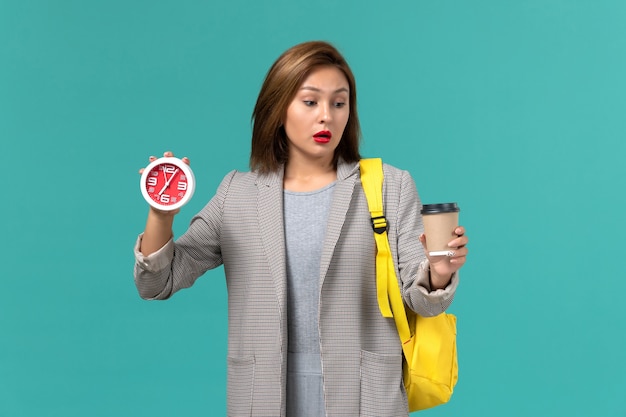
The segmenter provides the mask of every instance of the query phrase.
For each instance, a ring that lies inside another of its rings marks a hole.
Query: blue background
[[[3,152],[0,215],[0,417],[196,416],[225,415],[226,301],[222,268],[208,273],[194,287],[165,302],[145,302],[138,298],[132,279],[132,246],[148,211],[139,191],[137,171],[150,155],[169,150],[191,158],[198,185],[193,201],[178,215],[174,230],[178,235],[212,195],[223,175],[233,168],[247,169],[251,112],[266,70],[282,51],[303,40],[330,40],[344,53],[357,76],[364,156],[377,156],[412,173],[424,202],[457,201],[471,240],[469,258],[452,312],[458,315],[460,378],[452,401],[421,416],[626,416],[626,352],[623,256],[626,99],[626,2],[619,0],[330,1],[74,0],[0,0],[0,138]]]

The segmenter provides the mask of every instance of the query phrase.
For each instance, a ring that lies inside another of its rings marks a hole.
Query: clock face
[[[142,174],[140,186],[143,196],[150,205],[160,210],[170,211],[175,210],[187,203],[193,194],[195,185],[194,177],[192,172],[188,165],[178,158],[168,157],[164,157],[154,161],[147,166]]]

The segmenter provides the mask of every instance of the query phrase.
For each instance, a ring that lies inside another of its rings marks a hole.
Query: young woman
[[[214,197],[192,220],[188,230],[174,242],[172,230],[174,214],[150,209],[144,233],[139,236],[135,249],[135,282],[143,299],[166,299],[182,288],[188,287],[207,270],[223,265],[228,289],[228,416],[408,416],[407,401],[402,379],[402,350],[393,318],[382,318],[376,297],[375,246],[368,207],[359,177],[359,128],[355,80],[347,62],[333,46],[324,42],[307,42],[288,49],[270,68],[254,109],[250,172],[231,172],[225,176]],[[385,164],[384,198],[390,241],[406,306],[424,317],[440,314],[451,304],[458,282],[457,271],[465,264],[467,239],[462,226],[456,229],[457,238],[449,242],[455,256],[430,258],[425,254],[420,211],[421,205],[411,174]]]

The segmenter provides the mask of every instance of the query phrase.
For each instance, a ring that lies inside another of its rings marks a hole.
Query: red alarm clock
[[[178,209],[187,203],[191,198],[194,192],[195,186],[195,181],[193,173],[190,167],[179,158],[171,157],[162,157],[152,162],[145,168],[141,177],[140,184],[141,191],[144,198],[151,206],[159,210],[166,211],[172,211]]]

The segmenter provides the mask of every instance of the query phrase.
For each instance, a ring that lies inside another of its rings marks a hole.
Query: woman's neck
[[[319,163],[309,163],[305,164],[292,162],[288,161],[285,167],[283,185],[285,190],[299,192],[313,191],[322,188],[335,181],[337,177],[335,165],[331,162]]]

